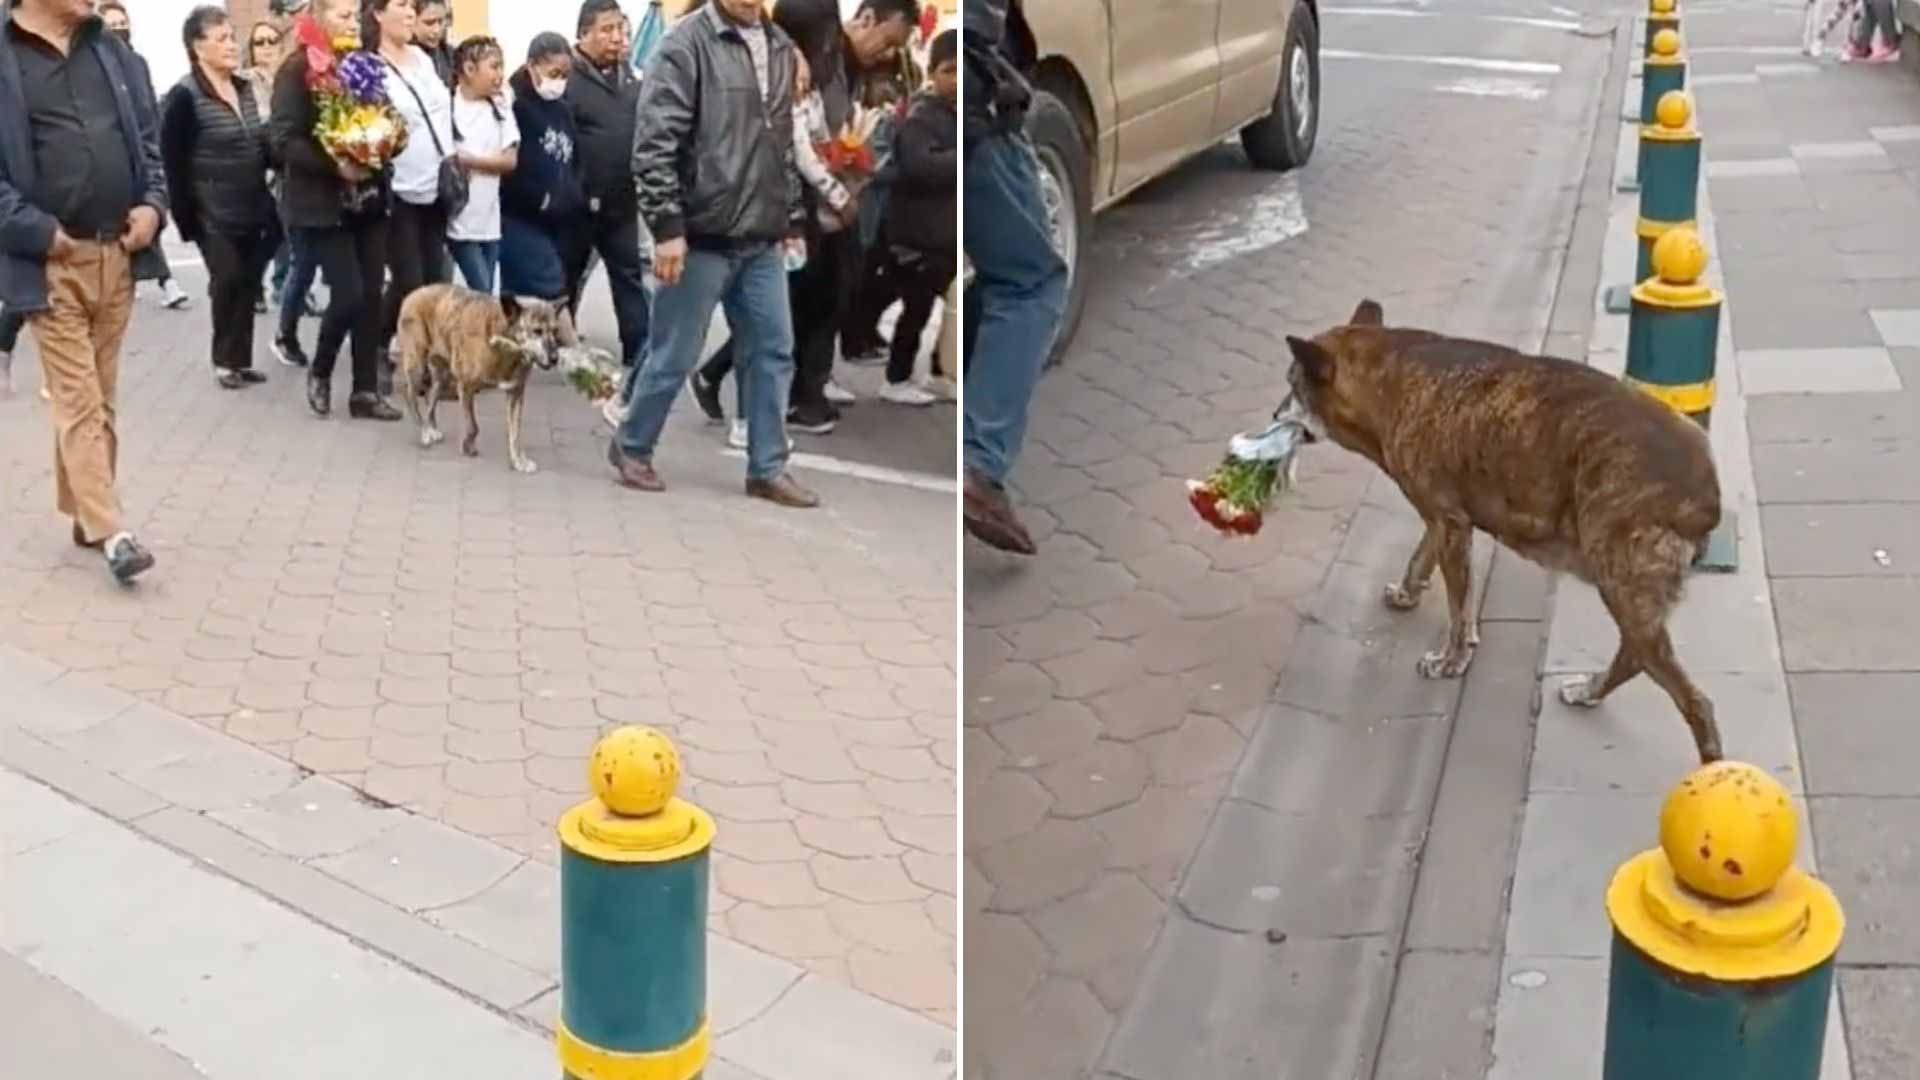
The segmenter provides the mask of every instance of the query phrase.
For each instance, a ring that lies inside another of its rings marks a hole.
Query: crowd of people
[[[540,33],[516,66],[492,37],[450,41],[448,0],[274,0],[271,18],[241,29],[220,6],[194,8],[181,29],[189,73],[160,96],[132,42],[122,0],[15,0],[0,13],[0,394],[11,393],[11,356],[23,322],[34,331],[56,434],[56,496],[81,545],[100,548],[122,582],[151,567],[154,558],[123,525],[114,491],[116,373],[136,280],[155,282],[167,307],[185,306],[156,238],[166,222],[199,251],[207,271],[212,373],[219,387],[239,391],[268,379],[255,365],[255,317],[273,309],[272,356],[305,372],[307,406],[319,418],[333,414],[333,368],[350,348],[349,418],[395,422],[389,352],[402,302],[417,288],[459,277],[468,289],[562,302],[575,314],[594,269],[606,272],[626,377],[603,411],[615,430],[607,456],[621,484],[645,491],[664,487],[651,461],[668,410],[684,385],[712,421],[728,420],[720,382],[732,371],[737,384],[729,441],[748,452],[747,492],[792,507],[818,502],[787,473],[788,429],[826,435],[852,397],[834,377],[835,362],[886,363],[885,401],[918,407],[939,399],[913,376],[923,330],[957,270],[957,51],[952,30],[933,40],[923,70],[908,47],[921,23],[919,0],[863,0],[847,20],[833,0],[745,0],[695,0],[647,58],[632,55],[632,23],[617,0],[583,0],[572,38]],[[317,81],[335,54],[378,62],[387,106],[405,127],[403,148],[372,168],[325,145]],[[862,169],[832,168],[821,152],[869,110],[879,114]],[[703,367],[708,324],[723,306],[731,335]],[[891,345],[880,339],[880,312],[900,301]],[[301,321],[319,317],[311,352],[302,344]]]

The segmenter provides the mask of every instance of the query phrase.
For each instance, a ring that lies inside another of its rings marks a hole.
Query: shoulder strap
[[[447,155],[444,147],[441,143],[431,122],[431,116],[423,100],[407,78],[390,60],[382,55],[381,60],[399,79],[415,100],[428,127],[430,137],[438,154],[444,159]]]

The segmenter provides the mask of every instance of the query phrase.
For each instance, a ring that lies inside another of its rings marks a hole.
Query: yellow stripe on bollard
[[[704,1021],[697,1032],[685,1043],[666,1051],[634,1054],[613,1053],[584,1043],[560,1024],[556,1032],[560,1060],[568,1075],[583,1080],[689,1080],[707,1065],[710,1048],[710,1024]]]
[[[1715,380],[1685,385],[1664,385],[1645,382],[1629,377],[1623,377],[1623,381],[1632,385],[1684,415],[1691,416],[1710,410],[1715,402]]]

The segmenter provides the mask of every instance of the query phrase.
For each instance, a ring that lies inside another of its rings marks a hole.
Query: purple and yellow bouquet
[[[296,29],[297,38],[306,51],[308,62],[307,84],[319,114],[313,135],[334,160],[377,172],[386,167],[407,146],[407,125],[388,99],[384,66],[376,56],[358,49],[358,43],[350,38],[330,40],[311,18],[303,17]]]

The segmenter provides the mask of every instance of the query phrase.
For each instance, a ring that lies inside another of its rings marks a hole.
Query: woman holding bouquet
[[[386,262],[387,220],[392,156],[406,143],[406,129],[386,100],[384,68],[378,59],[359,50],[357,0],[316,0],[310,13],[294,21],[295,50],[275,76],[270,126],[273,149],[285,175],[284,211],[288,224],[329,281],[330,294],[308,380],[308,404],[321,418],[331,414],[331,379],[337,356],[352,331],[352,387],[348,414],[355,418],[397,422],[402,414],[379,395],[377,358],[381,340],[380,292]]]
[[[192,68],[167,95],[161,108],[160,145],[175,222],[182,238],[199,246],[209,272],[214,370],[220,387],[235,390],[267,380],[253,365],[254,323],[262,276],[282,236],[267,178],[269,155],[267,134],[251,81],[240,75],[239,48],[229,16],[220,7],[200,6],[189,14],[182,29]]]

